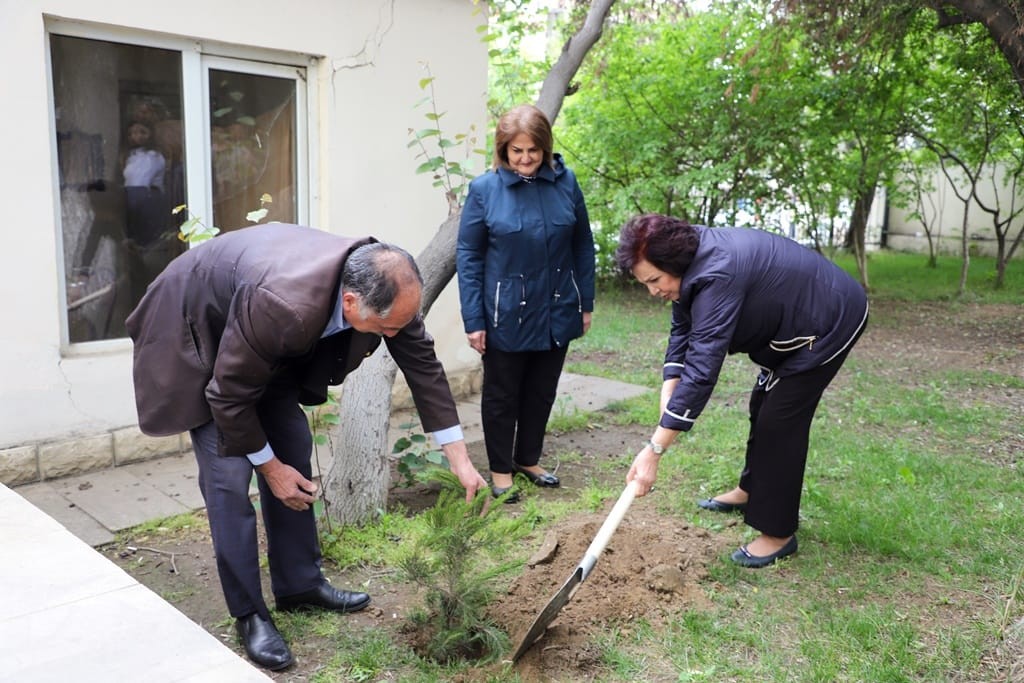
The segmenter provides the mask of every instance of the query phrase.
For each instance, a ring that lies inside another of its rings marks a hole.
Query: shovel
[[[512,657],[513,662],[517,661],[542,635],[564,605],[568,603],[595,566],[598,558],[603,551],[621,521],[636,495],[636,482],[630,482],[622,493],[585,553],[584,557],[558,592],[550,600],[534,621],[529,630]]]

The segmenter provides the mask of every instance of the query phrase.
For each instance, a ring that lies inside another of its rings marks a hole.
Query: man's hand
[[[292,467],[283,463],[276,457],[256,468],[264,478],[273,493],[286,507],[298,511],[306,511],[315,500],[318,487],[315,483],[307,479]]]
[[[442,450],[449,463],[452,472],[456,475],[466,491],[466,503],[471,502],[478,491],[488,487],[486,480],[481,476],[471,462],[468,453],[464,440],[459,440],[442,446]]]

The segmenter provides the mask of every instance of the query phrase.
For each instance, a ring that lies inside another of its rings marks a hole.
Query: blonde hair
[[[502,167],[509,168],[508,155],[508,146],[511,140],[521,133],[526,133],[543,152],[544,162],[551,167],[553,160],[553,136],[550,122],[545,114],[539,109],[532,105],[520,105],[501,115],[495,130],[493,168]]]

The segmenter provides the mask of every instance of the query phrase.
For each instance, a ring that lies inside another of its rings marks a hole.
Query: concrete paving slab
[[[271,680],[145,587],[137,584],[117,591],[93,596],[57,609],[36,612],[0,625],[0,635],[8,652],[0,680],[65,683],[69,681],[126,681],[144,679],[149,683],[209,675],[212,668],[224,676],[221,681],[266,681]]]
[[[0,641],[5,660],[0,672],[0,682],[64,683],[68,680],[87,683],[144,679],[149,683],[180,681],[267,681],[272,680],[74,535],[53,519],[10,489],[0,486],[0,586],[17,588],[4,591],[0,606]]]
[[[114,535],[100,523],[59,493],[49,481],[17,487],[16,493],[58,522],[78,538],[93,547],[114,541]]]
[[[556,401],[555,410],[559,409],[559,404],[564,404],[564,409],[574,409],[586,412],[599,411],[614,402],[640,395],[652,390],[645,387],[607,379],[569,373],[563,373],[559,381],[558,394]]]
[[[84,475],[56,480],[52,483],[58,492],[99,522],[109,530],[114,532],[149,521],[188,512],[189,508],[177,500],[166,495],[122,467],[94,472]]]
[[[8,619],[70,603],[97,594],[120,589],[136,582],[122,571],[109,572],[110,563],[74,536],[58,522],[6,487],[0,486],[0,571],[0,585],[5,586],[3,599],[0,603],[0,624]]]
[[[120,468],[142,480],[168,497],[177,501],[190,510],[202,509],[205,505],[198,483],[198,466],[191,451],[184,454],[168,456],[124,466]]]

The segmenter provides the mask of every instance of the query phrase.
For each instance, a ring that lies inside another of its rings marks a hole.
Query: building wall
[[[475,29],[485,19],[468,0],[292,0],[286,3],[254,3],[237,0],[179,0],[173,3],[143,3],[115,0],[92,4],[74,0],[0,0],[0,60],[9,66],[0,82],[0,99],[4,104],[2,139],[7,161],[0,168],[0,186],[3,190],[5,248],[0,253],[0,279],[5,327],[0,337],[0,482],[22,484],[33,461],[35,477],[67,473],[67,468],[49,468],[41,459],[73,459],[68,450],[88,451],[100,466],[114,463],[115,442],[120,442],[125,455],[179,449],[182,443],[138,438],[131,378],[131,344],[127,339],[70,346],[63,342],[59,226],[60,199],[56,190],[55,149],[46,28],[47,18],[210,41],[309,55],[319,117],[312,154],[312,225],[339,234],[369,234],[401,244],[417,255],[447,216],[447,202],[428,176],[416,174],[416,150],[408,148],[409,130],[426,127],[425,109],[413,107],[425,95],[418,85],[428,63],[446,131],[486,130],[486,48]],[[466,346],[457,307],[456,285],[452,282],[433,308],[426,323],[437,341],[439,355],[452,378],[475,371],[479,361]],[[63,455],[40,456],[57,448]]]
[[[901,207],[890,201],[888,216],[887,246],[895,250],[928,253],[927,227],[940,254],[961,255],[964,202],[957,196],[966,197],[970,187],[961,173],[954,174],[955,186],[940,169],[936,168],[926,176],[925,183],[932,190],[927,193],[920,209]],[[972,198],[967,214],[969,248],[972,254],[995,256],[998,247],[991,214],[985,213]],[[979,198],[989,207],[1000,206],[1004,220],[1011,209],[1020,210],[1024,197],[1019,195],[1014,206],[1003,168],[996,168],[994,175],[987,171],[983,176],[988,176],[977,187]],[[1018,217],[1010,226],[1007,248],[1024,225],[1024,219]],[[1014,259],[1024,258],[1024,249],[1017,249]],[[922,213],[920,217],[912,216],[918,212]]]

